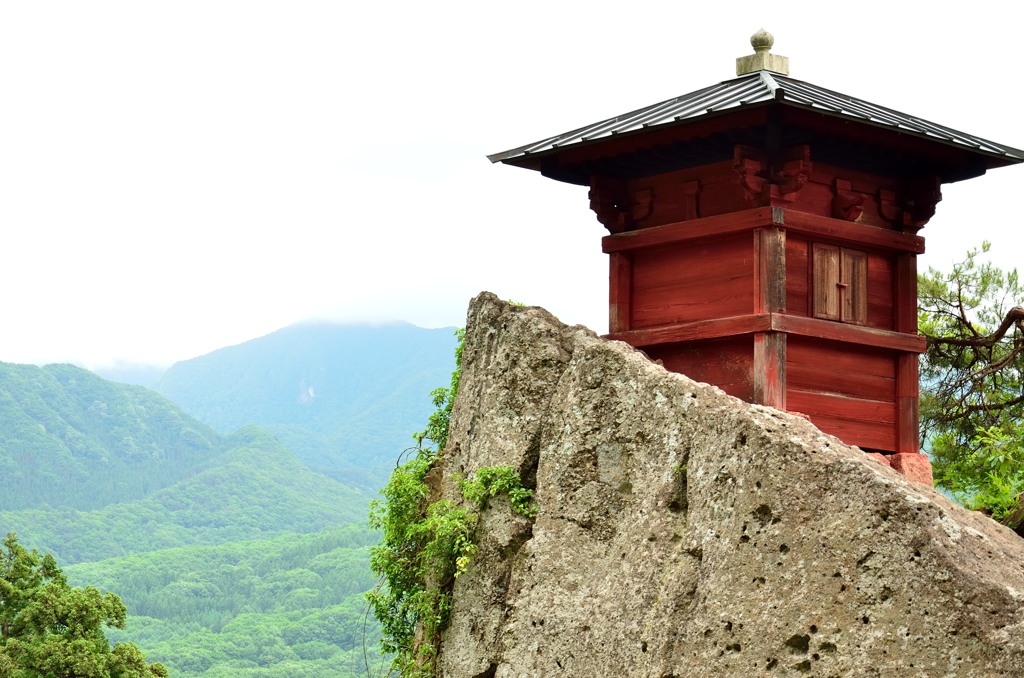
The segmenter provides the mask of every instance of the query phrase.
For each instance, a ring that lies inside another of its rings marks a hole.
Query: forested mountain
[[[226,452],[224,437],[189,416],[162,396],[147,389],[108,382],[90,372],[71,365],[49,365],[45,367],[0,363],[0,510],[47,506],[89,509],[140,498],[187,477],[194,468]]]
[[[453,328],[427,329],[399,323],[374,326],[323,324],[294,325],[254,340],[173,365],[158,383],[157,389],[195,417],[224,433],[245,424],[257,424],[270,430],[310,467],[348,484],[357,483],[374,491],[383,485],[398,453],[411,444],[411,434],[422,427],[432,408],[428,393],[449,381],[455,340]]]
[[[311,470],[265,429],[249,425],[224,435],[195,420],[164,397],[140,387],[112,383],[70,365],[33,366],[0,364],[0,533],[14,532],[27,547],[53,553],[76,584],[97,586],[120,594],[129,610],[129,625],[124,631],[110,630],[110,639],[140,642],[150,661],[163,661],[176,676],[361,676],[365,633],[370,659],[378,658],[374,623],[364,629],[364,592],[373,585],[368,568],[369,546],[377,540],[365,524],[370,491],[352,488]]]
[[[369,495],[341,484],[307,468],[268,433],[255,427],[246,427],[226,438],[228,451],[193,469],[190,476],[135,501],[108,505],[92,510],[45,507],[0,512],[0,528],[18,534],[27,545],[53,553],[60,563],[69,564],[190,545],[211,545],[287,534],[316,532],[336,525],[365,523]]]
[[[429,392],[449,381],[455,340],[452,329],[426,330],[408,325],[361,326],[301,325],[171,367],[158,386],[169,398],[141,387],[109,382],[72,365],[33,366],[0,364],[0,534],[15,532],[26,547],[53,553],[75,585],[92,585],[118,593],[128,608],[128,628],[108,631],[110,639],[136,642],[150,660],[164,663],[174,676],[333,677],[365,676],[365,662],[380,667],[376,623],[367,616],[363,593],[374,585],[368,566],[370,547],[378,538],[366,525],[367,506],[415,430],[422,429],[432,408]]]

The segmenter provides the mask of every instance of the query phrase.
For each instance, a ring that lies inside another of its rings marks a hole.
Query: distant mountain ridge
[[[131,501],[184,478],[192,468],[226,451],[225,442],[217,432],[191,417],[163,396],[143,388],[108,382],[84,369],[60,363],[43,367],[0,363],[0,510],[48,506],[91,509],[118,502]]]
[[[454,328],[426,329],[405,323],[374,325],[342,325],[327,323],[311,323],[290,326],[260,338],[173,365],[164,375],[155,388],[196,418],[225,433],[245,424],[257,424],[273,432],[303,461],[312,468],[339,480],[375,489],[382,484],[397,455],[411,444],[413,433],[422,428],[432,408],[429,392],[449,381],[455,344]]]

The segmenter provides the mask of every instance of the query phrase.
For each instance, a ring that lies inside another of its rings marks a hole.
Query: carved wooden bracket
[[[783,150],[779,155],[781,162],[775,166],[772,177],[772,185],[771,194],[772,198],[791,203],[797,199],[799,191],[808,183],[813,167],[810,157],[810,148],[806,145],[800,145]]]
[[[837,178],[834,181],[834,196],[832,204],[832,217],[854,222],[860,219],[864,211],[865,195],[853,191],[851,181]]]
[[[644,219],[650,216],[653,210],[654,202],[654,192],[652,188],[633,190],[631,202],[630,223],[631,226]]]
[[[742,201],[749,207],[765,206],[768,190],[767,165],[762,153],[750,147],[738,145],[734,147],[734,156],[733,171],[736,177],[736,181],[742,192]]]
[[[595,176],[591,180],[591,187],[589,193],[590,207],[595,213],[599,222],[605,226],[611,233],[618,233],[628,230],[632,225],[633,206],[629,199],[626,182],[619,180]]]
[[[924,226],[935,213],[937,204],[942,199],[940,182],[937,178],[913,183],[908,189],[906,193],[905,210],[909,218],[905,218],[906,225],[903,229],[915,232]]]
[[[888,222],[893,230],[915,232],[921,227],[913,227],[911,221],[912,219],[911,214],[904,210],[900,203],[900,197],[895,191],[884,189],[879,189],[878,196],[878,209],[880,216]]]

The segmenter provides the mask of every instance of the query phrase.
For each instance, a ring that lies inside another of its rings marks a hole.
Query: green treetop
[[[919,329],[927,337],[927,351],[921,364],[921,411],[922,439],[929,442],[937,484],[971,507],[984,510],[1014,529],[1022,529],[1024,481],[1024,362],[1024,287],[1020,284],[1016,270],[1005,272],[982,259],[989,247],[986,242],[980,250],[973,250],[947,273],[931,269],[919,278]]]
[[[0,552],[0,678],[138,678],[167,677],[167,670],[160,664],[147,664],[144,655],[134,644],[120,643],[111,648],[102,630],[103,626],[124,628],[127,610],[117,595],[102,592],[92,587],[78,588],[70,587],[52,556],[29,551],[19,544],[14,534],[10,534],[3,540]]]

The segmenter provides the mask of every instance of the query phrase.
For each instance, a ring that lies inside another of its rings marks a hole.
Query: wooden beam
[[[771,331],[822,339],[845,342],[910,353],[923,353],[925,349],[925,337],[914,334],[908,334],[825,320],[793,316],[776,313],[761,313],[715,319],[695,321],[644,329],[610,332],[605,338],[624,341],[636,347],[718,338]]]
[[[605,338],[624,341],[635,347],[642,347],[670,343],[711,339],[763,332],[771,329],[771,319],[769,314],[753,314],[747,315],[682,323],[653,328],[608,333]]]
[[[826,320],[777,314],[771,314],[772,329],[792,334],[870,346],[913,353],[923,353],[925,349],[925,338],[921,335],[896,332]]]
[[[887,250],[922,254],[925,249],[923,237],[823,216],[787,209],[783,211],[786,230],[805,234],[819,239],[824,238],[842,244],[848,244],[859,248],[875,247]]]
[[[757,227],[773,225],[773,216],[776,211],[769,207],[761,207],[708,217],[678,222],[606,236],[601,240],[604,253],[631,250],[749,230]]]

